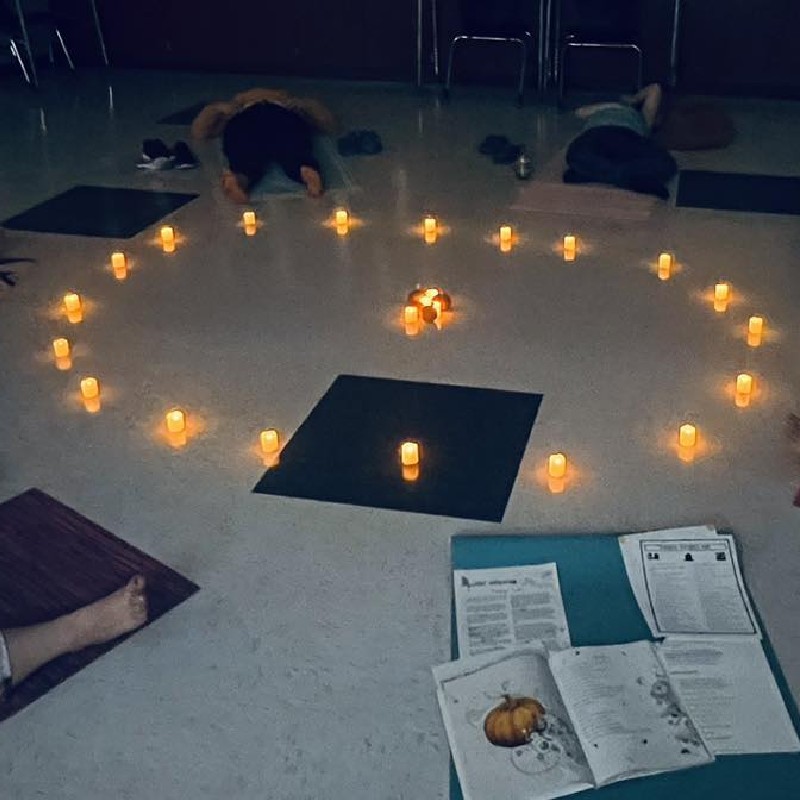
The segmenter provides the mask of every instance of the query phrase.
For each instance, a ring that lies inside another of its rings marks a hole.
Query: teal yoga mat
[[[451,563],[454,570],[556,562],[558,570],[573,645],[617,644],[651,637],[629,585],[616,535],[465,535],[451,537]],[[800,784],[800,753],[719,757],[712,765],[628,781],[571,796],[601,800],[766,800],[787,800],[798,796]],[[769,640],[764,633],[763,644],[765,652],[796,729],[800,731],[800,716]],[[463,800],[454,768],[451,763],[451,800]],[[457,657],[454,608],[451,617],[452,656]]]
[[[329,137],[319,136],[315,138],[314,149],[314,154],[319,164],[326,191],[353,191],[356,186],[345,163],[338,154],[334,140]],[[276,195],[292,196],[297,195],[304,196],[306,192],[304,185],[290,179],[279,166],[273,165],[258,184],[254,186],[250,194],[251,200],[257,200]]]

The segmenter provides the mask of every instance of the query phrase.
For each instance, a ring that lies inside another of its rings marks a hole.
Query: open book
[[[644,641],[623,645],[575,648],[549,653],[541,645],[461,659],[434,668],[437,696],[465,800],[484,800],[501,796],[510,800],[545,800],[631,778],[704,764],[713,760],[674,690],[653,643]]]

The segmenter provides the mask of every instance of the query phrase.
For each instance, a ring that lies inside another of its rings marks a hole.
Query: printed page
[[[658,772],[680,769],[707,763],[713,760],[691,720],[682,707],[651,642],[642,641],[626,645],[578,648],[550,653],[549,658],[552,672],[598,785]]]
[[[700,639],[666,639],[659,651],[676,689],[710,751],[717,755],[800,751],[800,742],[763,650],[759,639],[716,639],[704,637]]]
[[[550,649],[562,649],[570,646],[569,630],[562,600],[556,564],[551,564],[454,571],[454,589],[459,653],[466,657],[497,650],[514,648],[535,641],[542,641]]]
[[[651,539],[663,540],[668,539],[688,539],[717,537],[717,530],[712,526],[694,526],[628,534],[619,537],[619,543],[628,578],[635,597],[642,613],[653,635],[656,636],[655,621],[648,601],[641,552],[640,541]]]
[[[593,787],[592,775],[550,672],[544,647],[540,645],[512,651],[497,652],[444,664],[433,669],[439,703],[462,790],[465,800],[547,800]]]
[[[712,635],[761,636],[743,581],[732,536],[719,535],[713,538],[660,540],[646,539],[639,542],[648,602],[654,623],[654,636],[708,634]]]

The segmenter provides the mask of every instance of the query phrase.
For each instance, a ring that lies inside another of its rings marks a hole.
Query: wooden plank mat
[[[163,564],[110,533],[38,489],[30,489],[0,505],[0,627],[9,628],[33,624],[49,620],[99,599],[121,587],[136,573],[146,576],[150,624],[198,591],[198,586]],[[52,661],[8,693],[0,706],[0,723],[123,641],[126,636],[101,646],[96,646]]]

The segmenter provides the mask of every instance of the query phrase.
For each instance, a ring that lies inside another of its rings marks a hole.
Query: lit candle
[[[757,316],[750,316],[748,324],[748,345],[755,348],[761,344],[764,325],[764,321],[763,317]]]
[[[113,273],[118,280],[124,280],[126,276],[127,270],[126,256],[125,256],[124,252],[117,251],[112,253],[111,258],[111,264]]]
[[[67,319],[71,324],[76,324],[81,322],[83,317],[83,304],[80,296],[76,293],[69,293],[64,296],[63,301]]]
[[[564,252],[574,252],[576,249],[576,237],[573,235],[565,235],[563,238],[563,248]]]
[[[58,338],[53,341],[53,348],[56,359],[68,359],[70,356],[70,348],[69,341],[65,338]]]
[[[402,465],[402,476],[404,481],[409,482],[414,482],[418,480],[420,475],[420,467],[418,463],[411,465]]]
[[[280,439],[279,432],[273,428],[263,430],[260,434],[260,441],[262,452],[266,454],[271,454],[277,452],[280,446]]]
[[[166,424],[168,433],[173,434],[180,434],[185,432],[186,428],[186,415],[184,411],[180,409],[173,409],[166,414]]]
[[[558,452],[550,455],[548,461],[548,476],[551,478],[563,478],[566,472],[567,466],[567,459],[564,453]]]
[[[714,301],[718,303],[726,303],[730,298],[730,288],[728,284],[724,282],[720,282],[715,285],[714,290]]]
[[[86,377],[80,381],[80,386],[81,394],[84,400],[92,400],[99,397],[99,384],[97,378],[93,377]]]
[[[430,303],[436,295],[440,294],[440,289],[436,287],[425,288],[425,296],[429,302],[426,304],[430,304]]]
[[[242,215],[243,225],[246,227],[244,228],[256,226],[256,215],[254,211],[250,210],[251,211],[244,211]]]
[[[669,279],[671,272],[672,263],[673,259],[671,253],[664,252],[659,255],[657,270],[657,275],[660,280],[665,281]]]
[[[511,243],[512,239],[512,229],[510,225],[502,225],[499,230],[499,239],[501,244],[506,243]]]
[[[437,221],[435,217],[431,216],[425,216],[423,224],[424,234],[435,234],[437,231]]]
[[[444,301],[437,296],[433,299],[431,303],[431,307],[436,311],[437,317],[437,321],[442,320],[442,314],[444,310]]]
[[[697,429],[693,424],[685,423],[680,426],[679,431],[679,446],[690,448],[695,446],[697,439]]]
[[[419,447],[418,443],[414,441],[407,441],[402,443],[400,448],[401,464],[405,466],[410,466],[418,464],[420,460]]]
[[[163,251],[167,253],[173,252],[175,248],[175,233],[172,226],[165,225],[161,227],[160,236]]]
[[[404,308],[404,322],[406,325],[417,324],[419,321],[419,307],[415,305],[406,305]]]
[[[338,235],[343,235],[347,234],[349,229],[349,215],[346,209],[338,209],[335,213],[335,223]]]

